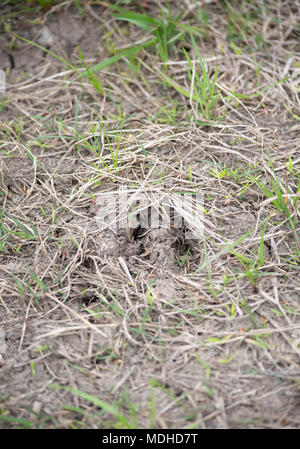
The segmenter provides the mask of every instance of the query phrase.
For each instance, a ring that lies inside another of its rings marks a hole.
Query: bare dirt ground
[[[162,72],[189,90],[193,81],[187,75],[188,64],[183,51],[173,50],[166,73],[154,48],[143,48],[138,55],[125,57],[97,72],[104,92],[97,90],[92,82],[44,50],[17,38],[17,34],[46,48],[77,67],[83,67],[79,57],[78,44],[89,67],[144,39],[145,32],[132,23],[117,21],[105,2],[80,2],[80,8],[70,1],[61,2],[49,8],[14,14],[16,6],[2,7],[0,42],[0,69],[6,70],[6,92],[0,94],[1,205],[0,242],[0,427],[84,428],[300,428],[299,382],[300,308],[299,261],[300,123],[299,85],[300,66],[300,3],[279,0],[267,2],[242,2],[237,9],[224,2],[182,2],[180,8],[185,11],[179,22],[204,29],[197,43],[202,56],[206,61],[211,77],[217,66],[219,95],[215,120],[204,119],[194,101],[176,90],[163,79]],[[197,235],[197,224],[187,220],[183,226],[148,227],[140,222],[132,229],[98,224],[103,207],[108,212],[120,187],[150,197],[176,198],[174,192],[190,190],[201,192],[204,232],[190,239],[185,232],[194,227]],[[137,5],[135,11],[157,17],[162,13],[156,1]],[[191,58],[195,57],[190,40],[184,43]],[[210,18],[204,28],[203,10]],[[236,92],[245,95],[234,98],[227,93]],[[105,206],[101,194],[108,194]]]

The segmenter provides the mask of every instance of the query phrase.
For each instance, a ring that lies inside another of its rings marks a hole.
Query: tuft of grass
[[[190,100],[190,105],[194,102],[197,106],[193,110],[197,120],[200,118],[210,121],[217,118],[216,108],[221,99],[219,92],[217,90],[217,78],[218,74],[216,70],[212,78],[210,76],[204,60],[201,56],[193,34],[191,34],[191,38],[193,46],[201,71],[198,73],[195,63],[193,63],[185,49],[183,49],[189,68],[187,72],[191,85],[190,90],[180,85],[170,77],[160,70],[158,70],[161,77],[166,83],[170,87],[174,89],[182,95]]]
[[[0,212],[0,252],[6,253],[9,246],[16,254],[19,250],[21,248],[9,241],[12,236],[16,238],[20,241],[25,240],[34,240],[38,239],[38,232],[36,227],[30,220],[30,227],[24,224],[18,219],[3,209]],[[10,229],[9,225],[4,222],[6,217],[15,224],[16,230]]]
[[[265,264],[264,249],[264,239],[266,230],[269,222],[272,216],[267,218],[264,225],[261,236],[260,243],[259,247],[257,251],[257,255],[254,257],[247,257],[235,250],[231,250],[231,254],[233,254],[239,261],[244,270],[244,276],[248,277],[250,282],[253,286],[254,292],[257,292],[256,284],[258,277],[264,274],[260,272]]]
[[[272,204],[277,208],[278,212],[284,214],[288,219],[288,221],[292,229],[296,229],[295,228],[297,222],[298,208],[298,202],[300,199],[300,182],[298,182],[297,188],[295,194],[290,192],[289,184],[286,176],[286,184],[285,189],[281,184],[275,174],[275,179],[271,179],[269,186],[262,182],[256,179],[255,182],[267,198],[271,200]]]
[[[174,44],[183,37],[186,31],[185,29],[180,29],[179,21],[183,14],[184,13],[180,13],[175,17],[173,17],[170,7],[168,9],[168,15],[161,9],[161,17],[157,19],[145,14],[136,13],[117,6],[111,6],[119,12],[112,15],[118,20],[126,21],[132,23],[147,32],[154,37],[152,43],[157,49],[160,60],[165,63],[168,61],[171,49]],[[182,24],[180,28],[184,28]]]

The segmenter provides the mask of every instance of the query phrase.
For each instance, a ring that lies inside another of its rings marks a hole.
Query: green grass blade
[[[158,22],[154,19],[147,15],[143,14],[135,13],[131,11],[125,10],[122,11],[124,12],[117,14],[113,14],[114,17],[118,20],[123,20],[129,22],[130,22],[147,31],[151,32],[154,28],[158,26]]]
[[[38,237],[38,232],[36,227],[31,223],[32,230],[28,229],[25,225],[18,220],[12,216],[7,212],[6,213],[7,215],[18,227],[20,229],[24,232],[25,236],[26,237],[32,239],[36,237]]]
[[[26,420],[9,416],[6,416],[0,415],[0,420],[4,421],[21,425],[24,428],[32,428],[33,426],[33,422]]]
[[[96,397],[81,390],[70,387],[57,385],[58,384],[53,384],[48,386],[52,387],[50,388],[63,389],[66,391],[70,392],[92,403],[107,413],[112,415],[119,420],[119,421],[125,428],[129,429],[133,428],[131,424],[123,414],[119,412],[117,408],[97,398]]]
[[[15,33],[10,33],[15,37],[26,42],[42,50],[61,62],[68,68],[74,70],[78,74],[80,78],[84,78],[89,77],[92,71],[98,71],[117,62],[124,57],[128,57],[133,55],[139,52],[142,48],[146,48],[156,42],[155,38],[150,39],[142,45],[131,47],[120,52],[113,56],[108,58],[101,62],[90,68],[89,69],[89,74],[86,69],[82,74],[79,68],[68,62],[68,61],[52,52],[46,48]],[[68,86],[73,83],[71,81],[65,85]]]
[[[38,48],[42,50],[61,62],[67,67],[70,69],[72,69],[77,72],[78,72],[78,68],[73,65],[63,58],[52,52],[48,49],[37,43],[29,40],[15,33],[11,32],[12,35],[17,38]]]
[[[146,48],[154,44],[156,40],[157,39],[153,38],[148,41],[147,41],[142,45],[135,46],[124,50],[109,58],[97,64],[90,69],[96,71],[101,70],[110,65],[116,62],[117,62],[124,57],[129,57],[139,52],[142,48]],[[89,75],[86,73],[80,75],[81,77],[85,77]]]
[[[30,274],[32,277],[42,289],[43,290],[48,292],[49,290],[47,286],[39,279],[33,270],[29,267],[28,266],[28,270]]]

